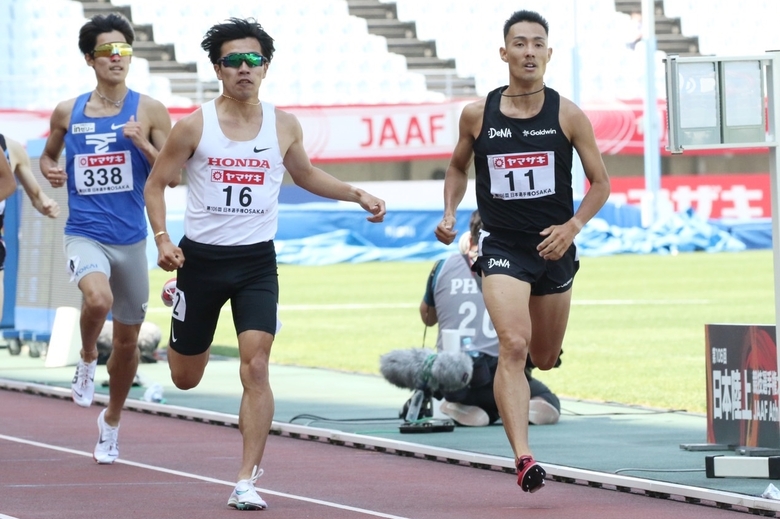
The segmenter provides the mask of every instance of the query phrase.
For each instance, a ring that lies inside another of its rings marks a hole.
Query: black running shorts
[[[479,245],[479,255],[471,269],[479,275],[504,274],[531,284],[531,295],[538,296],[565,292],[571,288],[574,277],[579,268],[576,247],[573,243],[561,259],[555,261],[542,259],[536,248],[544,237],[530,239],[526,237],[510,239],[494,235],[483,230],[480,234]]]
[[[273,241],[237,246],[220,246],[201,244],[184,237],[179,244],[185,257],[184,265],[177,271],[177,289],[172,310],[170,348],[183,355],[195,355],[203,353],[210,347],[222,308],[229,300],[235,329],[237,335],[248,330],[259,330],[275,335],[277,324],[278,280],[276,257]]]

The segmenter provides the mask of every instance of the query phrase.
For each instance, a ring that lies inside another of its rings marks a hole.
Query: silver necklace
[[[129,92],[129,88],[125,93],[124,96],[119,101],[115,101],[106,97],[106,96],[102,95],[96,87],[95,91],[100,98],[109,103],[114,105],[115,107],[119,108],[122,104],[126,97]]]

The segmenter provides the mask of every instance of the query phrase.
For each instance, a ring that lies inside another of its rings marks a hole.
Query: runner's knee
[[[94,317],[99,316],[107,316],[113,305],[113,297],[111,293],[106,291],[83,291],[83,310],[88,314]]]
[[[240,369],[241,377],[241,382],[246,389],[265,387],[268,383],[269,379],[268,370],[268,359],[265,355],[259,354],[248,360],[242,360]]]
[[[557,361],[559,356],[559,351],[549,353],[547,352],[535,352],[530,355],[532,361],[535,367],[543,371],[549,370],[555,367]]]
[[[505,336],[500,338],[500,346],[499,357],[506,361],[521,363],[525,364],[528,354],[530,340],[523,334],[519,333]]]
[[[197,386],[202,378],[205,370],[205,365],[199,365],[199,363],[184,363],[183,365],[179,363],[171,363],[169,357],[169,364],[171,372],[171,380],[178,389],[186,390],[191,389]]]

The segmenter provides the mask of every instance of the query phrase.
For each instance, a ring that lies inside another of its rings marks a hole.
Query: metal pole
[[[770,145],[769,150],[770,185],[771,193],[773,249],[774,281],[776,341],[780,338],[777,327],[780,322],[780,183],[777,178],[780,173],[780,158],[777,145]],[[766,70],[768,110],[768,125],[770,140],[776,144],[778,135],[778,125],[780,121],[780,67],[780,51],[772,51],[767,53],[771,58],[768,63]],[[778,355],[778,373],[780,373],[780,355]]]
[[[580,76],[580,59],[578,47],[578,37],[577,26],[578,22],[577,7],[577,0],[572,0],[573,26],[572,65],[572,101],[578,106],[580,106],[581,95]],[[572,159],[572,188],[575,199],[583,197],[585,193],[585,177],[583,167],[575,149]]]
[[[653,224],[659,216],[659,199],[661,171],[660,166],[660,134],[657,96],[655,86],[655,54],[657,46],[655,32],[655,0],[642,0],[642,13],[643,35],[645,50],[645,90],[643,123],[644,133],[644,165],[645,187],[645,207],[642,208],[643,224],[646,227]]]
[[[668,143],[667,150],[674,154],[679,154],[683,153],[683,149],[680,143],[678,128],[679,128],[679,99],[677,93],[679,91],[678,60],[679,56],[676,54],[669,54],[665,60],[666,80],[667,104],[668,134]]]

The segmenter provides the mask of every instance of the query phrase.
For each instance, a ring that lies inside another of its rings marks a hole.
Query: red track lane
[[[241,455],[241,437],[235,428],[128,411],[124,412],[119,437],[122,463],[106,466],[95,465],[90,455],[97,439],[96,419],[102,407],[80,408],[68,401],[0,389],[0,514],[22,519],[102,519],[159,518],[182,519],[234,517],[240,513],[226,507]],[[516,485],[516,476],[507,473],[402,456],[271,435],[263,464],[265,474],[256,484],[270,508],[258,513],[262,517],[336,519],[391,517],[420,519],[499,518],[511,517],[560,519],[739,518],[740,512],[552,481],[536,494],[525,494]]]

